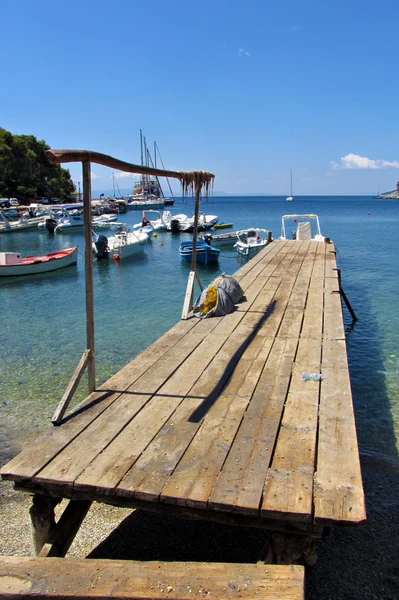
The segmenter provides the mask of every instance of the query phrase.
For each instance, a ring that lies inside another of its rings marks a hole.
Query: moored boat
[[[252,229],[248,229],[245,233],[240,233],[234,247],[236,248],[239,255],[247,257],[251,257],[253,256],[268,244],[269,240],[268,234],[269,234],[268,230],[256,228]]]
[[[196,262],[207,264],[217,262],[220,254],[220,249],[214,247],[207,243],[202,239],[198,239],[196,245]],[[179,251],[182,258],[186,260],[191,260],[193,252],[193,241],[185,241],[180,244]]]
[[[210,243],[218,248],[223,247],[233,246],[237,242],[237,238],[242,235],[247,233],[250,230],[248,229],[241,230],[235,231],[218,234],[214,234],[210,232],[203,234],[202,237],[207,243]]]
[[[198,216],[198,231],[204,231],[209,229],[213,227],[218,221],[218,216],[214,215],[210,215],[200,212]],[[193,215],[191,218],[187,218],[179,223],[179,231],[187,233],[188,232],[193,232],[194,226],[195,217]],[[177,217],[172,217],[175,219]]]
[[[292,167],[290,170],[290,195],[286,197],[286,201],[287,201],[291,202],[295,200],[294,195],[293,197],[292,186]]]
[[[10,233],[20,231],[25,231],[31,229],[36,229],[39,223],[44,222],[45,217],[43,216],[31,218],[23,217],[16,221],[9,221],[2,211],[0,211],[0,233]]]
[[[36,274],[50,272],[59,269],[77,264],[77,252],[78,246],[73,247],[41,255],[35,255],[23,257],[21,254],[13,252],[0,252],[0,276],[15,276]]]
[[[326,239],[321,233],[319,220],[317,214],[293,214],[289,215],[283,215],[281,233],[280,239],[293,239],[301,241],[305,240],[322,241]],[[286,228],[286,222],[291,221],[294,227],[291,237],[287,237]]]
[[[225,229],[233,227],[233,223],[217,223],[214,225],[214,229]]]
[[[125,224],[120,224],[112,237],[108,238],[103,235],[98,235],[93,242],[93,252],[98,260],[105,259],[111,259],[120,260],[135,255],[143,250],[149,239],[149,235],[142,231],[131,231]]]

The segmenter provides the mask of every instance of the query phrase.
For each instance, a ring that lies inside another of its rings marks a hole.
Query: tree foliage
[[[49,146],[42,140],[38,140],[34,135],[14,135],[4,129],[0,128],[0,197],[15,197],[21,200],[26,200],[44,196],[68,199],[70,194],[75,189],[69,171],[51,162],[46,158],[45,153]]]

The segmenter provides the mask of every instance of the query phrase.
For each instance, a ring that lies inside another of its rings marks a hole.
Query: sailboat
[[[286,197],[286,201],[290,201],[291,202],[295,200],[292,193],[292,167],[290,170],[290,195]]]

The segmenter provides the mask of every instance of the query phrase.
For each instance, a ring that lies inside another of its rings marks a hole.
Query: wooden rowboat
[[[21,254],[12,252],[0,252],[0,277],[7,276],[27,275],[50,272],[62,268],[77,264],[77,246],[60,250],[55,252],[39,255],[22,257]]]

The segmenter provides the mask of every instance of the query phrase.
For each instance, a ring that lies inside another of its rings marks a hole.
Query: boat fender
[[[258,234],[256,237],[257,240],[260,240],[260,236]]]
[[[157,238],[157,233],[154,233],[153,236],[155,238]]]

